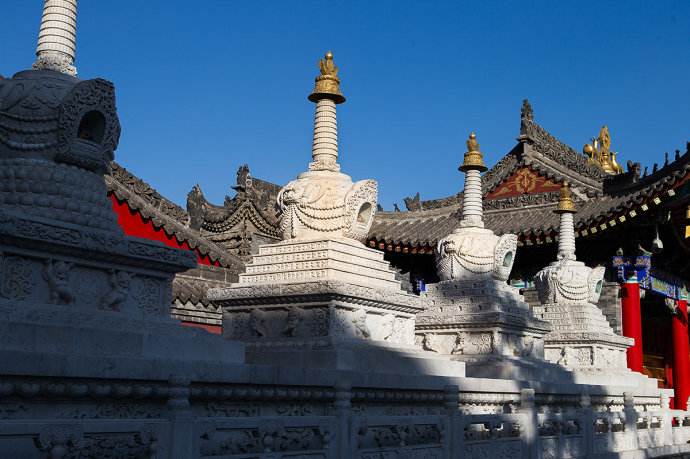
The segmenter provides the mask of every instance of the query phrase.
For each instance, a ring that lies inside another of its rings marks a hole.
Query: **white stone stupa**
[[[656,381],[627,369],[626,351],[633,343],[633,339],[617,335],[610,326],[602,312],[596,305],[600,297],[605,269],[601,267],[591,268],[576,260],[573,216],[576,212],[568,184],[564,183],[561,189],[561,196],[556,213],[560,214],[560,222],[557,260],[537,273],[534,280],[541,305],[532,307],[535,316],[552,324],[553,330],[544,338],[545,358],[574,372],[577,383],[631,385],[643,384],[649,387],[656,387]]]
[[[351,177],[339,171],[336,105],[346,101],[339,88],[338,70],[329,51],[319,63],[320,74],[309,100],[316,103],[312,157],[308,170],[286,185],[278,194],[278,203],[282,211],[283,242],[261,246],[235,286],[209,291],[209,298],[222,305],[224,337],[246,343],[248,362],[323,368],[402,373],[425,371],[429,374],[464,376],[464,366],[427,352],[420,352],[414,345],[415,314],[422,311],[419,297],[403,290],[392,269],[379,251],[368,248],[362,243],[371,226],[377,203],[377,183],[373,180],[364,180],[353,183]]]
[[[113,375],[134,377],[139,362],[147,360],[148,375],[190,369],[201,360],[209,365],[243,363],[244,349],[240,343],[221,343],[202,330],[182,330],[178,322],[170,317],[171,287],[174,274],[197,266],[194,255],[153,241],[125,236],[115,217],[104,180],[119,142],[120,129],[113,83],[99,78],[86,80],[76,79],[74,66],[77,6],[76,0],[45,0],[34,69],[20,72],[0,82],[0,374],[41,374],[52,369],[62,377],[72,370],[76,375],[105,369]]]
[[[481,172],[486,170],[475,134],[469,136],[463,164],[458,168],[466,174],[463,198],[462,217],[458,228],[437,243],[436,262],[440,282],[428,285],[426,293],[422,295],[427,305],[426,310],[417,316],[416,341],[423,349],[450,356],[467,364],[467,376],[512,379],[541,379],[545,377],[558,378],[564,371],[552,365],[543,365],[543,336],[551,329],[548,323],[535,318],[517,290],[507,284],[516,253],[517,237],[512,234],[498,236],[484,226],[483,217]]]

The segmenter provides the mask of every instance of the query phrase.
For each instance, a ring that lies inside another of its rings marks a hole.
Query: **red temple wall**
[[[222,332],[222,325],[212,325],[185,321],[181,321],[181,324],[184,326],[203,329],[210,333],[220,335]]]
[[[221,266],[217,260],[211,260],[207,255],[203,255],[197,250],[190,247],[186,241],[180,242],[174,235],[170,235],[162,228],[156,228],[151,219],[144,219],[139,212],[131,209],[126,201],[120,201],[114,194],[110,194],[113,209],[117,216],[118,222],[121,227],[128,236],[138,237],[161,242],[171,247],[182,249],[194,252],[197,258],[197,263],[206,265]]]
[[[143,238],[162,242],[168,246],[194,252],[197,258],[197,263],[207,265],[216,266],[220,266],[219,262],[210,259],[207,255],[203,255],[197,250],[191,248],[186,241],[179,242],[174,235],[167,234],[163,228],[156,228],[151,220],[143,218],[140,213],[130,208],[126,201],[121,201],[113,194],[109,194],[114,211],[117,216],[118,223],[127,236]],[[203,329],[210,333],[217,334],[222,334],[222,327],[219,325],[211,325],[184,321],[179,322],[184,326],[199,328]]]

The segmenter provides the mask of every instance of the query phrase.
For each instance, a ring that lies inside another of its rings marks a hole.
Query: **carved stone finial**
[[[521,119],[526,120],[533,121],[533,110],[531,105],[528,99],[524,99],[523,102],[521,109]]]
[[[479,149],[480,147],[476,139],[476,135],[473,131],[466,142],[467,147],[467,151],[464,156],[464,161],[459,169],[464,172],[470,170],[478,170],[483,173],[487,168],[483,161],[483,157],[481,152]]]
[[[77,0],[45,0],[36,53],[37,58],[33,66],[34,70],[51,70],[75,76],[77,72],[74,62],[76,51],[76,34]]]
[[[325,55],[319,62],[320,75],[316,77],[314,91],[308,96],[309,100],[315,103],[322,99],[329,99],[338,104],[345,102],[345,98],[340,90],[340,80],[338,76],[339,68],[334,64],[332,52],[328,51]]]
[[[574,205],[568,183],[564,182],[560,190],[560,197],[558,207],[555,211],[557,213],[575,213],[577,212]]]

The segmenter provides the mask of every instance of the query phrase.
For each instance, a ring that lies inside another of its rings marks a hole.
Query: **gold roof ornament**
[[[617,153],[610,150],[611,144],[611,138],[608,128],[605,124],[601,129],[597,138],[593,138],[591,144],[586,144],[583,148],[583,153],[588,156],[590,162],[600,167],[607,173],[612,175],[616,175],[624,172],[623,169],[616,160]]]
[[[308,98],[311,102],[317,102],[322,99],[331,99],[337,104],[343,103],[346,99],[340,90],[340,80],[338,77],[339,68],[334,64],[332,51],[328,51],[325,55],[319,62],[320,75],[315,78],[315,88]]]
[[[483,161],[483,157],[478,143],[476,139],[476,135],[473,131],[469,136],[469,138],[466,142],[467,147],[467,151],[464,155],[464,163],[459,167],[459,171],[478,170],[483,173],[487,168]]]
[[[564,182],[560,189],[560,197],[557,209],[554,211],[557,213],[575,213],[577,212],[575,208],[570,189],[568,182]]]

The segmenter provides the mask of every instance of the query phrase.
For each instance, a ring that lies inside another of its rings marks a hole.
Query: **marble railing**
[[[322,387],[191,385],[181,380],[166,383],[86,382],[41,383],[16,381],[12,383],[0,380],[0,457],[35,458],[99,457],[241,459],[315,458],[400,459],[501,458],[505,459],[643,457],[688,457],[690,453],[690,412],[668,409],[668,400],[661,400],[658,409],[647,410],[626,394],[624,405],[612,408],[619,411],[594,411],[589,395],[581,395],[579,402],[567,404],[576,398],[571,395],[555,401],[561,406],[558,410],[535,403],[539,399],[531,389],[520,390],[514,412],[473,414],[462,403],[458,387],[450,386],[443,392],[381,392],[343,387]]]

